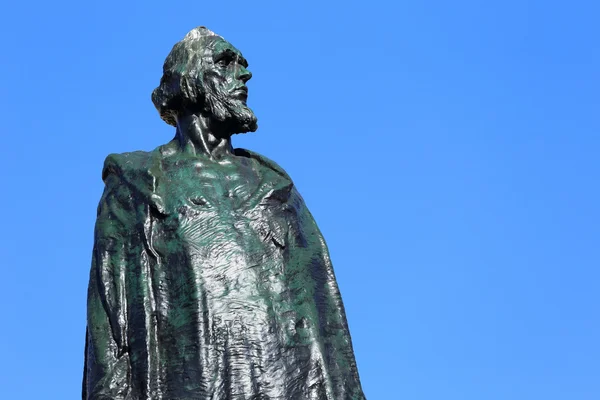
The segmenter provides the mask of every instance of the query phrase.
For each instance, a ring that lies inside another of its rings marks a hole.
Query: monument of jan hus
[[[238,49],[208,29],[200,26],[175,45],[165,61],[161,81],[151,97],[163,120],[177,129],[173,140],[149,152],[140,151],[108,155],[102,172],[105,188],[98,209],[88,295],[83,400],[364,400],[344,310],[324,239],[290,177],[276,163],[252,151],[232,148],[231,135],[257,130],[257,118],[247,106],[248,63]]]

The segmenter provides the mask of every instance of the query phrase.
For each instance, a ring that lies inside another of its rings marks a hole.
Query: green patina
[[[89,289],[85,371],[83,399],[208,399],[332,400],[363,399],[344,310],[323,236],[289,176],[277,164],[256,153],[231,147],[231,134],[256,129],[256,120],[245,104],[247,91],[239,89],[250,77],[245,59],[236,48],[211,32],[199,28],[175,46],[165,65],[165,75],[153,98],[164,120],[178,127],[174,140],[152,151],[109,155],[102,170],[106,187],[99,205]]]

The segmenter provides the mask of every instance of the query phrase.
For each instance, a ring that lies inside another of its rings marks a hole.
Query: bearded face
[[[160,85],[153,91],[152,100],[164,121],[173,126],[177,126],[177,121],[180,117],[194,113],[202,113],[210,122],[214,134],[225,137],[238,133],[250,132],[257,130],[257,120],[253,112],[246,104],[248,93],[246,83],[253,75],[247,70],[248,64],[241,52],[221,37],[202,27],[193,30],[181,41],[175,45],[165,61]]]
[[[217,131],[221,131],[227,134],[252,132],[257,130],[257,118],[246,103],[248,96],[248,89],[245,83],[253,76],[247,69],[248,63],[239,51],[223,39],[217,38],[211,45],[207,46],[201,69],[201,82],[203,95],[203,110],[218,127]]]

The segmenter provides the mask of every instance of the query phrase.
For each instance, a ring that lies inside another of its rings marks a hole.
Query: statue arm
[[[126,266],[127,254],[130,250],[135,224],[135,214],[131,202],[131,198],[127,185],[123,183],[117,174],[108,172],[105,166],[105,180],[106,186],[98,208],[92,263],[88,293],[88,299],[85,366],[84,373],[83,400],[126,400],[130,389],[130,366],[127,342]]]

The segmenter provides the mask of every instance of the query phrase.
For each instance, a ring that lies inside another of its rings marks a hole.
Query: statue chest
[[[174,163],[163,167],[163,177],[160,191],[166,208],[166,216],[153,225],[152,242],[155,249],[172,268],[182,268],[182,273],[193,270],[205,283],[210,293],[232,299],[237,297],[246,298],[249,293],[254,293],[260,282],[276,287],[280,284],[278,276],[283,264],[283,249],[287,240],[290,210],[288,204],[292,183],[286,178],[252,160],[243,159],[238,163],[227,163],[221,164],[212,162]]]
[[[234,211],[243,213],[245,209],[255,206],[257,202],[271,190],[282,183],[281,178],[275,173],[263,167],[253,160],[234,156],[231,161],[217,162],[210,160],[180,160],[164,165],[163,169],[165,178],[164,187],[164,198],[171,211],[178,211],[182,207],[215,212],[221,211],[228,213]]]
[[[219,242],[236,243],[245,249],[252,248],[260,249],[257,243],[280,243],[284,241],[287,222],[285,215],[289,214],[287,202],[293,185],[291,181],[272,170],[263,166],[254,160],[237,156],[230,162],[218,163],[213,161],[181,160],[163,165],[162,196],[168,217],[162,221],[163,237],[181,240],[199,245],[219,246]]]

